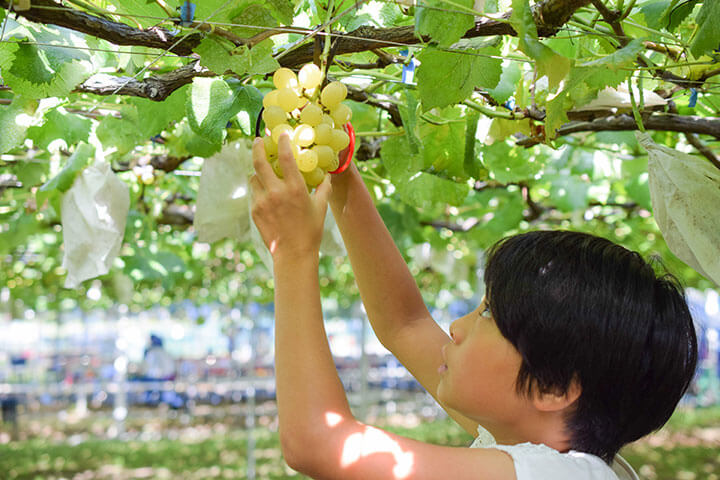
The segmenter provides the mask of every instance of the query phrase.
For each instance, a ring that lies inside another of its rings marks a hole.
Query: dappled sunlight
[[[333,412],[327,412],[325,415],[327,425],[331,427],[335,427],[337,425],[342,421],[342,417],[340,414]]]
[[[393,474],[396,479],[403,479],[408,477],[412,473],[414,464],[414,454],[411,452],[405,452],[401,449],[400,445],[387,434],[381,430],[371,427],[366,427],[364,431],[351,434],[345,441],[342,452],[341,461],[341,467],[347,468],[366,457],[373,454],[391,454],[395,462],[393,469]]]

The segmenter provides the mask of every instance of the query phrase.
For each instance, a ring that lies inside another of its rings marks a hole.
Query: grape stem
[[[321,55],[321,65],[320,67],[323,79],[327,79],[328,67],[328,62],[330,51],[330,46],[332,39],[332,17],[334,9],[334,0],[328,0],[328,5],[326,21],[327,25],[326,30],[326,37],[323,43],[323,51]],[[324,80],[320,86],[321,87],[323,86]],[[318,88],[319,91],[322,88]]]

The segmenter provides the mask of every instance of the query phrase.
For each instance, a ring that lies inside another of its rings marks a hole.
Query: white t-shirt
[[[517,480],[633,480],[639,478],[625,460],[618,455],[612,467],[607,464],[600,458],[591,454],[574,451],[562,453],[543,444],[524,443],[515,445],[498,445],[492,435],[484,427],[478,426],[478,435],[469,448],[494,448],[508,453],[513,460]]]

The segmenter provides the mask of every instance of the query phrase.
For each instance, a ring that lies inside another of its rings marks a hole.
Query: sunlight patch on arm
[[[401,448],[399,444],[383,431],[372,427],[366,427],[364,432],[358,432],[351,435],[345,441],[342,452],[341,462],[341,466],[345,468],[349,467],[356,462],[372,454],[391,454],[396,462],[393,468],[393,474],[396,479],[403,479],[408,477],[412,473],[414,462],[414,454],[411,452],[404,452]]]

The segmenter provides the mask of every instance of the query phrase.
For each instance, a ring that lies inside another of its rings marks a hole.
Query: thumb
[[[316,204],[320,206],[327,205],[330,195],[332,191],[332,187],[330,179],[331,174],[326,174],[325,177],[321,183],[316,189],[314,195]]]

